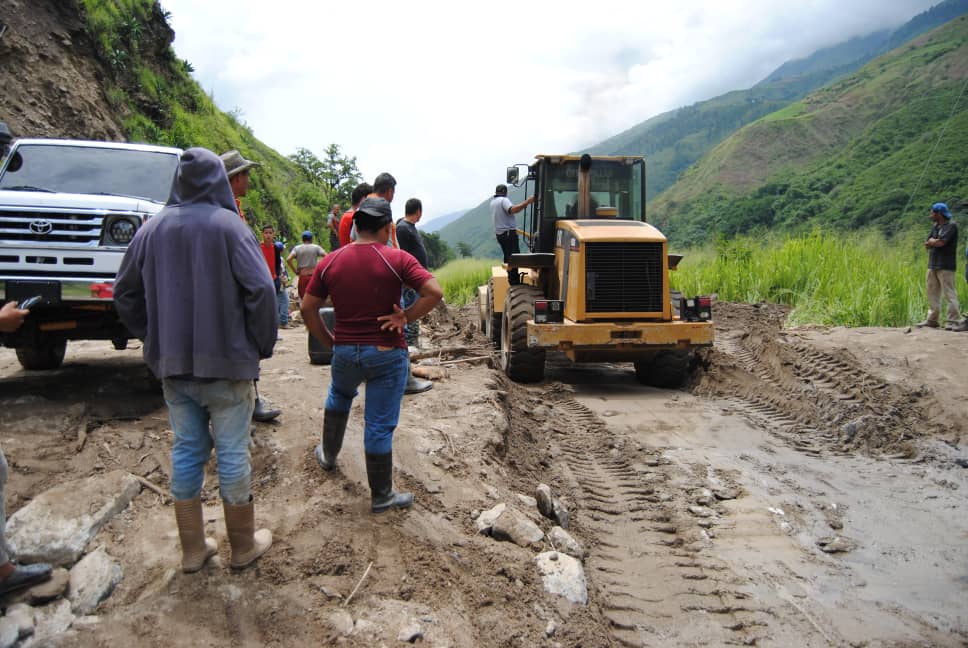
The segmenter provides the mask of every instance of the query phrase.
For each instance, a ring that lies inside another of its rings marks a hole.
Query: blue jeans
[[[164,395],[173,432],[171,493],[175,500],[192,499],[200,494],[204,480],[204,471],[214,446],[218,463],[220,491],[223,500],[233,505],[247,504],[250,498],[250,482],[249,427],[254,405],[255,392],[252,380],[203,382],[165,378],[163,382]]]
[[[417,346],[419,335],[419,321],[415,321],[405,325],[404,334],[408,346]],[[402,291],[401,304],[401,308],[405,310],[411,306],[417,301],[419,294],[414,290],[405,286]]]
[[[343,412],[349,412],[360,384],[366,382],[364,442],[365,452],[373,454],[385,454],[391,452],[393,433],[398,423],[401,403],[409,372],[409,357],[406,349],[396,348],[381,350],[375,346],[363,345],[336,345],[333,350],[331,369],[331,382],[325,409]]]
[[[284,326],[289,324],[289,302],[287,289],[283,286],[276,294],[279,324]]]

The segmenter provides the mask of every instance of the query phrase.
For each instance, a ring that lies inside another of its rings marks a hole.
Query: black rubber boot
[[[371,512],[376,513],[381,513],[392,508],[409,508],[413,502],[413,493],[398,493],[393,490],[392,483],[392,452],[384,454],[365,453],[368,482],[371,490]]]
[[[336,465],[336,460],[341,448],[350,412],[344,412],[328,409],[324,412],[324,422],[321,443],[316,446],[315,455],[321,468],[327,471],[332,471]]]
[[[412,373],[408,374],[408,378],[404,393],[407,394],[413,394],[422,393],[433,388],[433,381],[425,380],[415,377]]]
[[[52,572],[52,565],[45,563],[35,563],[24,565],[15,565],[14,569],[8,577],[0,583],[0,596],[16,591],[31,587],[35,585],[46,581],[50,579]]]
[[[275,408],[267,407],[267,403],[260,398],[257,387],[257,381],[254,382],[256,396],[255,400],[255,404],[252,417],[256,422],[269,422],[275,419],[281,414],[281,410]]]

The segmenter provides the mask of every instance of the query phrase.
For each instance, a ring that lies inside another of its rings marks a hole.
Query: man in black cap
[[[532,196],[515,206],[507,196],[508,189],[506,185],[500,183],[495,190],[495,194],[489,203],[497,241],[502,250],[504,263],[509,264],[511,255],[519,252],[519,245],[517,231],[517,225],[515,215],[534,202],[536,196]],[[516,268],[508,268],[508,282],[513,285],[519,283],[519,277]]]
[[[245,159],[238,150],[230,150],[220,156],[228,176],[230,185],[235,201],[238,213],[244,222],[248,222],[246,217],[241,207],[241,198],[247,194],[250,177],[250,169],[262,165],[257,162]],[[253,420],[260,422],[269,422],[281,415],[281,409],[273,408],[263,399],[259,396],[257,386],[257,378],[254,382],[256,392],[255,405],[252,416]],[[277,289],[277,310],[278,308],[278,287]]]
[[[430,312],[443,296],[437,280],[408,252],[387,247],[392,222],[391,205],[383,198],[366,198],[354,215],[358,239],[326,256],[313,272],[301,310],[307,329],[327,348],[332,348],[331,382],[325,408],[322,440],[315,450],[316,460],[325,471],[333,470],[341,447],[350,410],[360,384],[366,383],[364,442],[367,475],[371,493],[371,509],[375,514],[393,508],[408,508],[413,502],[413,494],[394,492],[392,485],[392,437],[398,422],[401,403],[409,371],[409,357],[403,333],[404,326]],[[317,313],[327,297],[332,299],[335,316],[334,331],[328,330]],[[399,304],[402,286],[412,287],[420,294],[415,303],[404,311]]]

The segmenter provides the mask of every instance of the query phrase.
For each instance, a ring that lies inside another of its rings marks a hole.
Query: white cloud
[[[320,153],[333,141],[357,159],[368,180],[386,169],[398,177],[398,197],[420,196],[427,218],[476,204],[493,190],[507,164],[529,161],[536,152],[577,151],[661,112],[756,83],[782,63],[847,38],[898,25],[934,4],[934,0],[815,0],[795,4],[761,0],[681,0],[677,3],[601,1],[524,2],[505,6],[488,3],[423,2],[315,3],[292,0],[161,0],[172,13],[176,52],[195,66],[195,75],[223,109],[240,109],[258,137],[285,155],[302,146]]]

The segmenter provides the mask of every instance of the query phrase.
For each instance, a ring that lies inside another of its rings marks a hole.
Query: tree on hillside
[[[348,207],[352,191],[362,180],[362,175],[357,167],[357,157],[348,157],[342,154],[341,147],[334,143],[328,146],[322,159],[308,149],[300,148],[288,158],[298,165],[305,179],[314,186],[325,191],[331,203],[339,203],[344,207]]]
[[[468,243],[462,241],[457,244],[457,252],[461,258],[469,258],[473,256],[473,251],[471,247]]]
[[[438,232],[428,233],[420,231],[428,257],[428,264],[431,269],[438,268],[454,258],[454,254],[446,242],[441,239]]]

